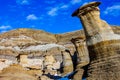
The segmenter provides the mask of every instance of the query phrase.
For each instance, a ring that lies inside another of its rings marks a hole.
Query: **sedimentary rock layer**
[[[1,34],[0,35],[0,79],[10,80],[11,79],[23,79],[21,80],[28,78],[28,80],[36,80],[37,78],[40,79],[49,79],[51,78],[46,75],[42,75],[45,74],[49,74],[53,77],[55,75],[61,76],[65,76],[66,74],[72,72],[73,70],[75,71],[79,71],[74,75],[74,79],[77,80],[81,80],[83,75],[84,70],[83,69],[82,67],[88,64],[89,60],[88,54],[86,48],[86,39],[83,30],[76,31],[62,34],[54,34],[48,33],[44,31],[28,29],[18,29],[12,31]],[[120,34],[120,27],[115,27],[117,26],[113,27],[113,31],[117,34]],[[89,48],[97,47],[94,49],[97,49],[98,44],[94,44],[94,46],[90,44]],[[12,76],[10,75],[14,73],[16,73],[16,75]],[[100,49],[102,48],[99,48],[99,51],[105,51]],[[72,39],[75,42],[71,42]],[[114,45],[116,45],[114,40]],[[104,43],[109,44],[111,43],[106,43],[106,42]],[[109,46],[108,44],[107,48]],[[22,76],[25,75],[24,77]],[[79,75],[79,79],[78,77]]]
[[[120,46],[120,35],[114,33],[109,24],[108,24],[104,21],[100,19],[99,14],[99,10],[98,5],[100,5],[100,2],[92,2],[90,3],[85,5],[76,10],[72,15],[73,16],[78,16],[80,19],[83,25],[84,30],[86,38],[86,41],[89,53],[90,59],[90,63],[88,67],[88,76],[87,80],[119,80],[120,78]],[[119,33],[118,31],[117,33]]]

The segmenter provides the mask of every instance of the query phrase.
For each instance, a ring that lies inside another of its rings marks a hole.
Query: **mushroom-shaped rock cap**
[[[73,12],[72,16],[77,16],[78,13],[88,7],[96,7],[100,5],[102,3],[100,2],[91,2],[89,3],[85,5],[84,5]]]

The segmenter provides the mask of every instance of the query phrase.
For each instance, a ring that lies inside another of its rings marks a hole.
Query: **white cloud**
[[[0,25],[0,30],[4,30],[9,29],[12,27],[8,25],[9,26],[2,25],[1,27]]]
[[[85,2],[81,5],[83,6],[89,3],[87,2]]]
[[[71,0],[71,4],[74,4],[72,5],[77,4],[81,2],[81,0]]]
[[[69,5],[63,5],[59,8],[65,9],[69,7]]]
[[[52,9],[48,11],[48,15],[52,16],[56,16],[57,14],[57,12],[59,8],[57,7],[53,8]]]
[[[2,33],[8,32],[6,31],[8,30],[4,30],[0,31]]]
[[[23,0],[22,3],[23,4],[29,4],[29,1],[27,0]]]
[[[61,11],[65,9],[67,9],[71,6],[79,3],[83,1],[79,0],[71,0],[67,3],[69,4],[66,4],[62,3],[55,7],[54,7],[47,12],[47,14],[51,16],[55,16],[58,15],[59,11]]]
[[[37,20],[39,18],[33,14],[31,14],[27,16],[26,19],[29,20]]]
[[[106,14],[114,16],[119,16],[120,14],[120,5],[114,5],[110,7],[107,7],[105,11],[104,10],[104,14]]]
[[[30,0],[16,0],[17,5],[18,4],[25,5],[29,5],[30,4]]]
[[[3,25],[1,26],[0,27],[0,32],[2,33],[7,32],[8,29],[12,29],[13,28],[9,25]]]
[[[65,4],[60,5],[62,4],[59,5],[56,7],[50,9],[47,13],[47,14],[51,16],[55,16],[58,15],[58,11],[61,10],[66,9],[70,6]]]

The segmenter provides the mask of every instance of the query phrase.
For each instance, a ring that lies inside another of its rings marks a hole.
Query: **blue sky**
[[[76,17],[71,17],[72,12],[78,8],[82,5],[92,1],[95,1],[93,0],[0,0],[0,33],[2,33],[11,30],[21,28],[30,28],[35,29],[44,30],[48,32],[55,33],[63,33],[78,30],[82,29],[82,26],[78,18]],[[97,1],[101,1],[102,3],[100,6],[101,14],[101,18],[105,20],[110,24],[115,25],[120,25],[120,0],[95,0]]]

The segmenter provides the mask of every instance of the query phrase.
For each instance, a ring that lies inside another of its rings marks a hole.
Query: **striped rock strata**
[[[100,14],[98,6],[100,5],[100,2],[92,2],[90,3],[85,5],[76,10],[72,15],[73,16],[78,16],[80,18],[81,22],[83,25],[84,30],[86,38],[86,41],[89,53],[90,59],[90,63],[88,67],[88,75],[87,80],[119,80],[120,78],[120,46],[120,35],[114,33],[112,29],[109,24],[108,24],[103,20],[101,20],[99,16]]]
[[[89,63],[89,58],[88,51],[86,45],[85,38],[83,37],[79,37],[75,38],[72,38],[71,41],[74,45],[76,49],[76,53],[75,53],[77,57],[75,69],[77,72],[74,76],[73,79],[76,80],[82,80],[82,78],[84,70],[85,69],[81,68]],[[74,65],[75,65],[75,64],[74,63]]]
[[[67,48],[62,45],[58,44],[54,43],[56,42],[51,42],[54,41],[54,38],[51,37],[55,35],[53,35],[49,37],[45,40],[42,39],[40,40],[35,39],[31,37],[29,37],[23,34],[21,36],[20,32],[19,35],[11,36],[2,38],[0,40],[0,71],[1,71],[0,75],[0,79],[6,80],[28,80],[27,77],[29,78],[31,77],[31,79],[28,79],[29,80],[35,80],[38,78],[43,80],[45,79],[50,80],[51,77],[47,75],[49,74],[52,76],[57,75],[62,76],[60,75],[65,76],[67,72],[68,73],[69,73],[73,71],[73,65],[72,60],[70,54],[71,53],[66,52]],[[11,73],[16,73],[16,75],[14,76],[9,76],[13,74]],[[21,73],[19,73],[19,68],[21,68]],[[48,38],[52,39],[49,41],[47,41]],[[43,33],[43,34],[47,34],[49,36],[49,34],[45,33]],[[21,74],[25,74],[25,76],[22,75]],[[41,34],[40,36],[42,37],[42,33]],[[69,70],[66,69],[69,68]],[[61,70],[62,68],[63,72]],[[23,29],[22,30],[24,33]],[[9,33],[8,35],[10,35]],[[18,78],[17,76],[18,74]],[[64,65],[61,65],[62,64]],[[22,72],[23,70],[23,73]],[[19,76],[20,75],[22,76]]]
[[[1,34],[0,35],[0,79],[7,80],[31,80],[42,79],[42,80],[46,79],[51,80],[50,78],[45,75],[42,74],[44,74],[59,75],[63,76],[75,70],[79,72],[75,74],[74,79],[77,80],[77,79],[81,80],[83,72],[83,68],[82,67],[86,65],[89,62],[86,60],[89,60],[88,55],[86,50],[86,46],[84,32],[83,30],[76,31],[62,34],[53,34],[45,32],[40,30],[24,29],[16,29],[18,30],[14,30]],[[117,34],[120,34],[120,27],[118,26],[114,26],[116,27],[112,27],[113,31]],[[77,60],[76,54],[79,55],[80,58],[78,59]],[[75,42],[71,42],[71,38],[73,41]],[[79,61],[77,64],[76,61]],[[12,74],[14,73],[15,75]],[[72,56],[72,60],[71,58]],[[73,68],[74,66],[74,70]]]

